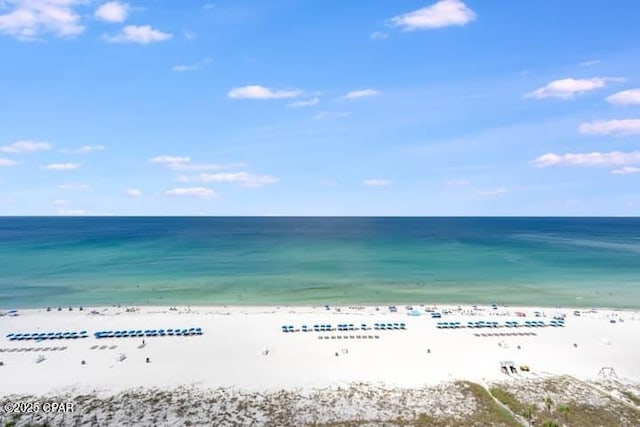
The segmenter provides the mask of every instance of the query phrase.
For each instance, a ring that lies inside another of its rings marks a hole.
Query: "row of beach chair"
[[[286,333],[297,332],[319,332],[342,331],[356,331],[360,330],[364,331],[371,330],[406,330],[406,323],[375,323],[372,328],[365,323],[361,323],[359,327],[358,327],[353,324],[338,324],[335,328],[330,324],[317,324],[312,327],[303,324],[299,329],[294,327],[293,325],[282,325],[281,328],[282,332]]]
[[[551,326],[554,327],[565,327],[564,320],[553,319],[548,324],[543,321],[531,320],[524,321],[521,325],[518,321],[505,321],[503,325],[496,321],[468,321],[465,328],[496,328],[503,327],[512,328],[525,327],[530,328]],[[461,322],[456,321],[454,322],[437,322],[436,327],[440,329],[451,329],[464,328]]]
[[[44,351],[62,351],[67,349],[66,345],[59,347],[47,347],[41,348],[37,347],[23,348],[0,348],[0,353],[3,353],[24,352],[39,351],[37,352]]]
[[[510,332],[508,333],[474,333],[474,336],[479,337],[483,337],[514,336],[537,336],[537,334],[533,332]]]
[[[104,338],[117,338],[140,337],[172,336],[180,336],[203,335],[202,328],[196,328],[172,329],[163,329],[133,330],[99,331],[94,333],[94,336],[99,339]]]
[[[88,338],[87,331],[82,331],[78,332],[72,331],[68,331],[64,332],[51,332],[43,333],[45,332],[29,333],[11,333],[6,335],[6,338],[12,341],[21,340],[34,340],[39,341],[44,340],[65,339],[69,339]]]
[[[322,335],[317,338],[321,340],[323,339],[325,340],[336,339],[380,339],[379,335],[330,335],[322,336]]]

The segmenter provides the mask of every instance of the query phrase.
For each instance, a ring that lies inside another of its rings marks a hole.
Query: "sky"
[[[501,0],[344,1],[324,0],[117,1],[73,0],[0,0],[0,215],[186,215],[547,216],[638,216],[640,211],[640,6],[636,0],[505,1]]]

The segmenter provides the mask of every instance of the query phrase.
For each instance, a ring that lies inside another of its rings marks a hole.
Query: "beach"
[[[0,355],[2,379],[0,396],[36,396],[93,395],[104,398],[133,390],[171,390],[193,387],[199,390],[235,390],[241,393],[309,392],[361,385],[373,389],[416,390],[464,381],[485,385],[500,382],[515,383],[567,376],[583,382],[613,379],[640,384],[640,312],[630,310],[478,306],[415,305],[411,306],[262,306],[82,307],[19,310],[0,317]],[[86,332],[87,337],[36,340],[10,340],[6,336],[13,333],[52,333],[64,331]],[[95,332],[140,331],[144,337],[96,338]],[[186,331],[189,335],[167,335],[168,329]],[[533,321],[542,322],[547,326],[523,326]],[[469,327],[482,322],[495,327]],[[515,322],[521,326],[511,327],[504,322]],[[444,328],[443,322],[460,327]],[[502,363],[516,368],[500,369]],[[316,331],[321,325],[330,330]],[[154,330],[155,337],[144,332]]]
[[[482,382],[503,378],[499,362],[507,361],[531,367],[530,373],[518,372],[517,376],[535,376],[545,374],[567,374],[583,379],[596,378],[602,367],[613,367],[618,376],[640,381],[640,313],[633,311],[491,307],[426,306],[398,307],[392,313],[387,306],[301,307],[192,307],[89,307],[59,310],[19,310],[18,315],[1,317],[3,393],[49,392],[70,387],[80,390],[119,390],[137,386],[162,387],[196,384],[212,387],[236,387],[251,390],[325,386],[356,381],[409,387],[460,379]],[[458,321],[464,326],[469,321],[546,321],[563,314],[566,320],[565,327],[516,327],[438,329],[436,323]],[[113,338],[94,338],[96,331],[202,328],[202,335]],[[5,336],[11,333],[74,331],[87,330],[89,338],[10,341]],[[333,330],[325,332],[282,332],[282,326],[307,327],[330,324]],[[405,329],[375,330],[374,323],[405,323]],[[351,324],[360,329],[363,322],[369,330],[337,331],[337,324]],[[440,313],[442,317],[436,320],[427,309]],[[37,355],[43,355],[45,360],[35,364]],[[58,346],[65,350],[42,350]],[[13,348],[31,350],[11,352]],[[127,358],[118,362],[121,353]]]

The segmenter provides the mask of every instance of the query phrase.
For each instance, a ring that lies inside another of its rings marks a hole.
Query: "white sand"
[[[383,383],[388,386],[417,387],[459,379],[483,383],[507,378],[499,369],[500,361],[513,361],[517,366],[528,365],[532,373],[519,373],[517,377],[534,377],[547,374],[572,376],[584,380],[596,378],[602,367],[612,367],[620,378],[640,382],[640,313],[632,311],[581,310],[581,316],[573,316],[574,309],[547,309],[500,307],[497,311],[487,307],[438,307],[439,311],[452,310],[441,319],[432,319],[423,306],[413,306],[422,312],[421,317],[410,316],[403,306],[392,314],[386,306],[361,308],[285,307],[178,307],[177,312],[164,307],[143,307],[129,313],[122,307],[75,309],[71,311],[20,310],[18,317],[0,316],[0,362],[0,394],[40,394],[72,391],[113,393],[139,386],[164,388],[186,385],[209,387],[233,387],[245,390],[307,389],[354,382]],[[495,320],[502,324],[505,320],[549,320],[558,313],[566,313],[566,327],[473,329],[436,329],[437,321]],[[142,338],[94,339],[93,332],[101,330],[186,328],[201,327],[205,333],[201,336],[144,337],[146,345],[140,349]],[[408,330],[281,333],[281,325],[301,325],[353,323],[356,327],[365,322],[371,327],[378,322],[404,322]],[[4,336],[9,333],[68,331],[88,330],[90,337],[85,339],[10,341]],[[379,339],[318,339],[318,335],[378,335]],[[535,332],[537,336],[475,337],[475,333],[510,333]],[[7,352],[12,348],[40,348],[66,345],[63,351]],[[118,347],[114,349],[89,349],[94,345]],[[38,353],[46,356],[43,362],[35,363]],[[517,310],[526,313],[527,317],[515,317]],[[125,361],[116,360],[120,353],[127,355]],[[534,311],[542,311],[542,318],[534,317]],[[100,315],[89,314],[96,309]],[[266,347],[268,355],[261,354]]]

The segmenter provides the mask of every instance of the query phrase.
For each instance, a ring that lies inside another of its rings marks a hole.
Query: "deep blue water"
[[[640,307],[640,218],[405,218],[169,217],[0,217],[0,308],[90,304],[278,304],[443,302],[632,307]]]

